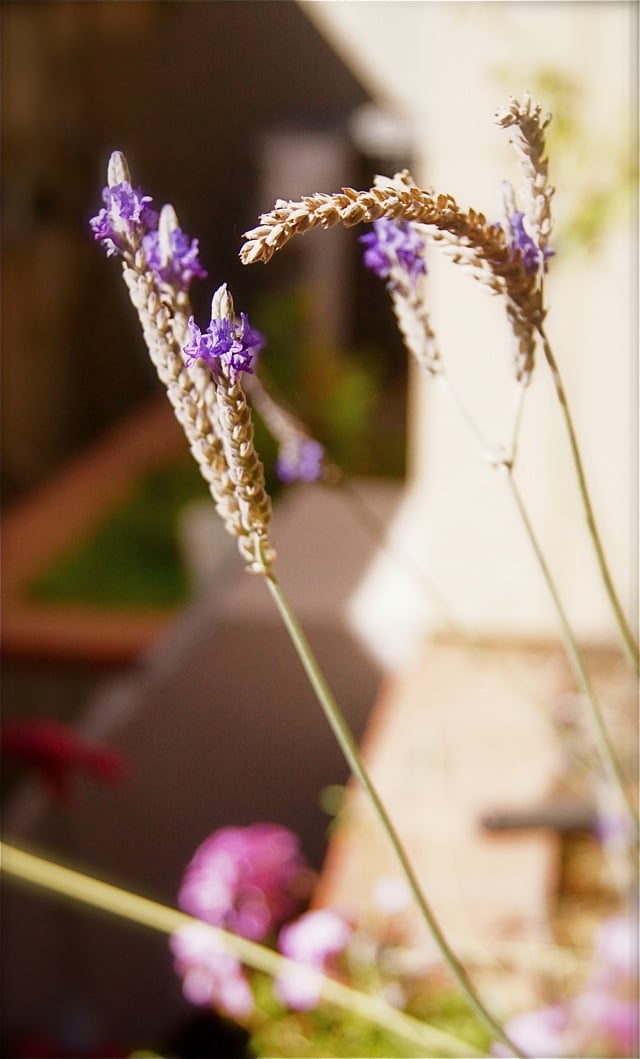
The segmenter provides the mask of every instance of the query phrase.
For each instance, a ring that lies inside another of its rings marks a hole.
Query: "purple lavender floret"
[[[205,278],[208,274],[202,267],[198,259],[199,249],[198,239],[191,239],[179,228],[175,228],[170,232],[171,254],[168,260],[163,265],[160,250],[160,238],[157,230],[149,231],[142,239],[143,248],[148,264],[160,277],[164,282],[182,289],[187,290],[193,278]]]
[[[102,192],[102,198],[105,205],[89,222],[95,238],[105,246],[108,256],[119,255],[133,238],[142,236],[146,232],[156,228],[158,221],[158,213],[149,207],[153,198],[142,194],[139,189],[133,189],[127,180],[110,187],[105,187]]]
[[[543,264],[543,272],[548,272],[548,259],[556,253],[548,247],[540,249],[529,234],[525,230],[523,222],[524,215],[523,211],[514,211],[509,218],[512,235],[511,244],[512,250],[519,250],[522,257],[522,263],[525,270],[532,274],[538,271],[541,259]]]
[[[228,369],[232,375],[237,375],[244,371],[252,373],[257,355],[264,346],[264,338],[261,333],[251,328],[246,314],[241,312],[239,321],[232,321],[225,317],[218,319],[212,318],[208,329],[202,332],[192,316],[188,323],[191,340],[182,350],[189,365],[199,358],[204,360],[215,373],[222,365]]]
[[[426,243],[410,222],[399,222],[389,218],[381,218],[373,222],[373,230],[358,239],[365,247],[364,264],[381,278],[386,279],[390,277],[393,269],[399,267],[405,271],[414,285],[420,274],[426,274],[427,269],[423,254]]]
[[[312,482],[320,480],[323,474],[325,453],[322,444],[310,438],[301,440],[299,444],[286,446],[278,455],[275,466],[276,473],[281,481],[288,484],[298,481]]]

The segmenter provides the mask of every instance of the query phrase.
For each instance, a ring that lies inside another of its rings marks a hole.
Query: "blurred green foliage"
[[[612,114],[606,135],[601,133],[592,121],[584,86],[575,76],[556,66],[541,66],[527,70],[509,65],[495,67],[494,78],[507,94],[514,84],[526,83],[534,100],[553,116],[546,133],[550,183],[570,189],[569,207],[553,238],[553,245],[565,255],[574,251],[589,252],[597,249],[611,227],[636,199],[638,183],[637,131],[633,122],[633,114],[625,113],[621,103],[618,113]],[[562,177],[566,167],[569,171],[569,180]]]
[[[181,508],[190,501],[208,496],[208,491],[194,462],[187,458],[147,472],[137,480],[129,494],[118,507],[107,515],[88,538],[60,557],[28,586],[27,596],[34,600],[56,603],[72,603],[115,608],[166,608],[179,605],[189,597],[190,588],[180,552],[178,533],[178,519]]]
[[[398,476],[403,473],[405,440],[404,405],[404,383],[389,386],[379,350],[342,351],[329,344],[309,339],[309,298],[299,291],[289,294],[266,294],[251,316],[269,339],[264,358],[276,391],[325,446],[332,460],[348,472],[376,476]],[[209,495],[195,462],[185,453],[185,459],[155,469],[137,479],[130,493],[85,540],[57,559],[27,587],[28,598],[42,602],[69,603],[110,608],[171,608],[185,603],[190,595],[190,585],[181,554],[178,529],[180,510],[189,502]],[[267,490],[274,500],[283,488],[274,473],[277,446],[258,416],[254,416],[256,448],[264,464]]]
[[[368,346],[344,350],[316,336],[312,324],[312,294],[299,286],[283,293],[270,293],[256,297],[250,317],[267,337],[267,344],[261,356],[267,382],[295,415],[303,421],[312,435],[324,445],[332,461],[348,473],[373,476],[402,477],[405,467],[405,381],[389,372],[384,350]],[[381,285],[380,296],[384,302],[385,292]],[[260,449],[267,463],[267,453]]]
[[[274,996],[271,983],[267,976],[254,975],[252,979],[256,1004],[261,1014],[251,1038],[251,1051],[256,1057],[277,1056],[287,1059],[305,1059],[313,1057],[335,1057],[341,1059],[354,1056],[393,1059],[402,1059],[419,1054],[409,1043],[349,1012],[325,1006],[314,1011],[299,1013],[289,1011]],[[479,1050],[488,1049],[491,1043],[487,1032],[470,1011],[465,1001],[459,994],[437,985],[426,988],[414,998],[406,1011],[412,1015],[468,1042]]]

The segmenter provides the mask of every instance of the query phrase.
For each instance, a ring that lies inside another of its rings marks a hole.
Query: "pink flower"
[[[585,1046],[597,1044],[602,1054],[619,1057],[635,1055],[638,1036],[638,1015],[637,996],[618,996],[606,991],[599,991],[588,988],[577,997],[572,1006],[572,1020]]]
[[[514,1016],[505,1026],[505,1032],[517,1047],[527,1055],[541,1059],[557,1059],[565,1054],[565,1033],[567,1029],[569,1017],[567,1009],[561,1004]],[[502,1057],[512,1055],[503,1044],[494,1044],[491,1054]]]
[[[205,925],[191,924],[182,928],[171,937],[170,944],[175,959],[174,964],[176,971],[183,979],[183,992],[187,1000],[195,1005],[211,1005],[233,1018],[242,1018],[251,1014],[254,1006],[253,995],[240,963],[233,955],[227,952]]]
[[[639,1033],[637,1000],[638,982],[638,960],[637,925],[630,916],[616,916],[603,921],[596,935],[594,966],[583,991],[573,1003],[574,1021],[593,1039],[597,1040],[608,1054],[630,1056],[636,1053]]]
[[[600,926],[597,932],[595,942],[595,958],[602,968],[627,977],[632,977],[637,974],[638,955],[637,938],[637,923],[633,923],[629,916],[616,916],[605,920]]]
[[[279,949],[284,955],[298,963],[299,967],[287,969],[274,981],[275,992],[286,1005],[294,1010],[308,1010],[316,1004],[319,998],[321,983],[321,975],[345,949],[352,934],[352,927],[335,912],[328,909],[308,912],[282,930],[279,939]]]
[[[386,876],[377,880],[372,893],[373,900],[378,909],[387,915],[394,915],[404,910],[408,905],[411,899],[411,892],[405,880],[395,876]]]
[[[505,1026],[507,1034],[524,1053],[539,1058],[563,1056],[601,1056],[616,1057],[637,1055],[638,1033],[637,977],[637,928],[630,917],[620,916],[605,920],[596,936],[593,968],[582,991],[564,1004],[517,1016]],[[511,1054],[501,1045],[495,1043],[492,1054],[502,1057]]]
[[[284,827],[267,822],[243,827],[224,828],[214,833],[200,845],[186,870],[178,897],[181,909],[204,921],[229,930],[252,940],[260,941],[298,911],[308,892],[311,873],[303,857],[296,836]]]

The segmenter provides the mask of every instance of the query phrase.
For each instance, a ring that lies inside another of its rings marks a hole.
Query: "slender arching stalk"
[[[453,387],[444,371],[439,371],[435,376],[435,383],[446,393],[448,398],[457,410],[462,420],[481,447],[486,455],[490,454],[494,450],[484,436],[475,420],[460,397],[456,388]]]
[[[422,891],[421,887],[393,824],[365,767],[354,739],[339,707],[314,656],[304,633],[274,573],[270,572],[265,578],[267,585],[314,692],[344,756],[353,774],[364,790],[381,825],[395,853],[416,902],[443,959],[471,1007],[495,1037],[502,1041],[519,1059],[525,1059],[524,1055],[514,1044],[480,999],[463,966],[449,945],[435,916]]]
[[[168,935],[194,924],[207,931],[240,961],[271,976],[276,976],[284,970],[295,971],[296,963],[266,947],[219,928],[214,927],[177,910],[50,861],[3,842],[0,846],[2,872],[16,880],[36,886],[58,895]],[[472,1045],[390,1006],[381,998],[360,992],[318,972],[323,999],[385,1028],[421,1050],[418,1054],[443,1054],[461,1057],[481,1055]]]
[[[519,514],[551,596],[562,627],[567,652],[577,683],[581,687],[588,705],[602,759],[613,783],[618,790],[637,832],[640,833],[640,825],[636,809],[629,795],[625,778],[610,740],[599,703],[581,651],[559,595],[553,576],[546,560],[519,490],[515,481],[512,468],[505,466],[508,483]]]
[[[614,786],[618,790],[636,831],[640,832],[638,813],[629,795],[626,781],[610,739],[598,699],[581,651],[561,600],[554,580],[514,477],[519,435],[527,387],[519,384],[516,396],[515,414],[509,453],[506,459],[496,464],[505,474],[519,514],[548,588],[558,615],[569,660],[578,686],[582,688],[590,713],[597,741],[606,770]],[[576,437],[560,375],[545,333],[540,325],[539,329],[565,418],[588,523],[598,558],[598,562],[608,594],[617,616],[621,632],[630,657],[637,669],[638,651],[613,586],[596,526]],[[465,422],[486,450],[482,435],[469,413],[456,397],[455,390],[442,374],[440,378]]]
[[[431,578],[423,565],[416,561],[410,553],[394,548],[388,534],[388,526],[363,498],[346,473],[342,472],[332,481],[327,483],[328,488],[339,488],[352,506],[355,516],[379,547],[384,549],[393,562],[424,586],[425,592],[435,604],[444,624],[451,633],[471,647],[479,647],[479,642],[468,629],[464,627],[454,614],[444,595]]]
[[[583,503],[587,525],[594,549],[603,584],[611,605],[625,650],[636,673],[640,676],[640,657],[638,647],[613,583],[597,526],[589,492],[581,456],[566,393],[557,362],[542,324],[537,328],[540,335],[546,360],[550,369],[556,393],[565,423],[580,492]]]

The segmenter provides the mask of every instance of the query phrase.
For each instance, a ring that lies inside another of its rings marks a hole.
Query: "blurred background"
[[[408,367],[381,282],[364,270],[354,232],[309,233],[264,267],[239,265],[242,235],[278,197],[372,185],[373,175],[410,167],[415,178],[497,218],[502,178],[518,181],[506,135],[491,124],[496,107],[527,89],[555,116],[549,134],[557,253],[548,282],[549,330],[566,377],[614,575],[633,616],[635,595],[636,423],[635,299],[637,66],[633,4],[302,3],[254,0],[75,2],[2,3],[2,227],[3,719],[32,726],[4,739],[4,828],[11,837],[173,904],[182,869],[198,842],[214,827],[269,817],[296,830],[313,865],[321,870],[327,847],[327,815],[318,802],[323,787],[346,782],[346,771],[259,585],[248,584],[230,543],[202,507],[207,498],[152,369],[116,264],[93,241],[87,220],[98,211],[110,151],[125,151],[135,183],[160,204],[171,202],[210,276],[191,291],[197,319],[204,325],[212,292],[223,280],[268,341],[263,362],[276,387],[358,484],[357,504],[315,486],[276,496],[275,532],[283,576],[357,736],[364,732],[381,687],[427,687],[414,661],[443,618],[411,573],[388,560],[356,513],[362,502],[408,551],[423,560],[462,620],[483,634],[535,646],[528,678],[561,701],[571,683],[557,657],[555,616],[506,503],[436,393]],[[188,1013],[160,941],[6,889],[4,991],[10,1056],[59,1053],[17,1050],[31,1032],[66,1042],[67,1056],[97,1054],[101,1039],[125,1047],[162,1041]],[[578,529],[581,517],[547,380],[535,378],[524,425],[521,473],[577,628],[596,648],[608,681],[616,660],[611,620]],[[451,372],[498,443],[510,421],[512,377],[501,309],[440,260],[429,261],[434,320]],[[436,698],[445,711],[450,693],[471,709],[477,675],[447,657]],[[540,735],[540,765],[515,798],[537,798],[558,767],[554,748]],[[545,843],[528,851],[540,870],[532,907],[542,907],[553,856]],[[256,439],[275,495],[274,446],[258,420]],[[523,733],[495,716],[505,759]],[[96,742],[115,758],[91,756]]]
[[[197,235],[210,280],[193,294],[197,316],[206,318],[210,287],[225,278],[245,306],[270,293],[288,322],[292,314],[293,280],[300,272],[296,247],[283,265],[267,272],[243,269],[237,257],[242,234],[277,195],[294,196],[321,185],[330,189],[342,182],[368,182],[380,162],[362,155],[348,129],[352,114],[369,99],[368,93],[293,3],[126,3],[121,4],[11,3],[3,5],[4,87],[3,116],[4,158],[5,343],[3,484],[8,501],[18,497],[156,388],[152,370],[142,354],[137,326],[110,268],[95,247],[86,220],[98,210],[109,152],[117,147],[127,154],[134,180],[160,203],[172,201],[186,230]],[[333,282],[331,310],[324,318],[323,335],[347,349],[356,336],[365,345],[376,329],[362,333],[353,303],[356,248],[325,251],[314,242],[316,253],[342,259]],[[409,144],[401,144],[399,162],[406,162]],[[378,357],[385,357],[385,341],[377,340]]]

